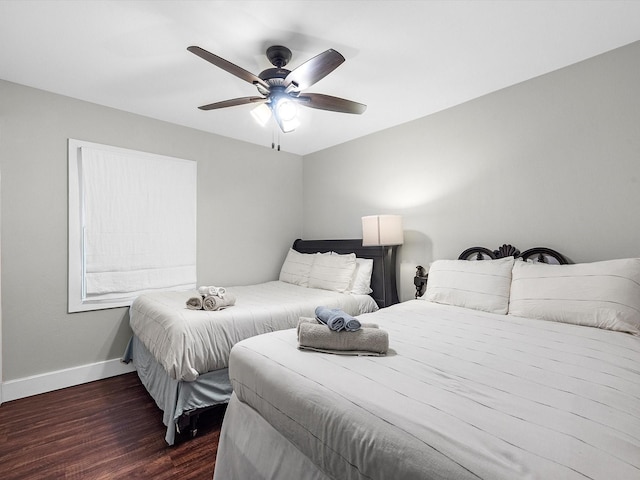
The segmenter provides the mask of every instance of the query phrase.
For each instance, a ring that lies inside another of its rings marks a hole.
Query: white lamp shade
[[[403,234],[402,217],[399,215],[375,215],[362,217],[363,246],[377,246],[382,245],[386,246],[393,245],[399,245],[403,244]]]

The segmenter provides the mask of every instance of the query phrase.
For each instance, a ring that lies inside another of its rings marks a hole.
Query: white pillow
[[[627,332],[640,335],[640,258],[630,258],[589,263],[566,265],[549,265],[537,263],[518,262],[514,265],[509,310],[511,315],[569,323]]]
[[[308,287],[309,277],[314,260],[315,254],[304,254],[290,248],[281,269],[279,280],[285,282],[306,287]]]
[[[329,255],[317,255],[314,260],[309,276],[308,286],[311,288],[316,288],[341,292],[346,292],[350,285],[356,266],[356,255],[352,253],[345,255],[339,255],[335,254]]]
[[[373,264],[373,259],[356,258],[356,266],[350,285],[349,290],[351,294],[362,295],[367,295],[373,292],[370,287]]]
[[[473,261],[463,260],[439,260],[434,262],[429,269],[427,286],[424,298],[429,301],[500,314],[506,314],[508,310],[509,294],[511,283],[511,274],[514,261],[514,257],[506,257],[501,259]]]

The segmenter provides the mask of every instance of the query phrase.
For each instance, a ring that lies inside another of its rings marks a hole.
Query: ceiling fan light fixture
[[[294,120],[297,116],[297,108],[296,104],[292,101],[285,97],[281,97],[276,100],[275,105],[275,111],[279,118],[284,121],[289,121]]]
[[[281,120],[280,125],[284,133],[288,133],[293,131],[300,125],[300,121],[297,117],[289,120]]]
[[[300,124],[298,116],[297,106],[295,102],[289,99],[287,95],[277,95],[269,104],[276,121],[284,133],[288,133],[295,130]]]
[[[271,111],[266,103],[262,103],[251,110],[251,114],[257,123],[263,127],[265,127],[269,121],[271,117]]]

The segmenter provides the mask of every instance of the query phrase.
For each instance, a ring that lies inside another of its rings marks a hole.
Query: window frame
[[[98,299],[84,299],[84,289],[85,271],[83,217],[81,189],[81,148],[92,148],[109,151],[122,155],[129,155],[133,157],[140,157],[189,161],[193,161],[106,145],[69,138],[68,143],[68,295],[68,313],[90,311],[130,306],[132,302],[140,292],[130,295],[126,298]],[[197,235],[194,230],[194,241]],[[194,216],[196,209],[196,205],[194,205]]]

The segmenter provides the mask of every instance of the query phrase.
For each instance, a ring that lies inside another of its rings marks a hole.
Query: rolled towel
[[[208,295],[204,297],[203,302],[203,306],[204,310],[211,311],[216,311],[221,310],[234,305],[236,300],[236,296],[231,293],[227,293],[224,297],[220,297],[216,295]]]
[[[336,315],[334,311],[323,306],[320,306],[315,309],[315,314],[317,319],[322,323],[328,326],[331,330],[335,331],[339,331],[344,328],[345,320],[338,315]]]
[[[332,331],[319,324],[315,325],[309,322],[300,321],[298,325],[298,334],[299,348],[331,353],[354,355],[381,355],[387,353],[389,345],[388,333],[384,330],[376,328],[370,328],[366,327],[354,332],[349,333]]]
[[[323,306],[320,306],[315,309],[315,314],[319,321],[327,325],[331,330],[338,331],[345,329],[349,331],[357,331],[361,326],[360,322],[354,317],[339,309],[329,309]]]
[[[345,325],[344,327],[346,331],[353,332],[358,331],[361,327],[362,326],[359,320],[345,313]]]
[[[200,294],[195,296],[191,297],[186,301],[186,305],[188,309],[195,310],[201,310],[203,307],[203,298]]]
[[[202,286],[198,288],[198,292],[203,296],[214,295],[221,297],[225,296],[226,290],[226,289],[222,287],[210,286]]]

